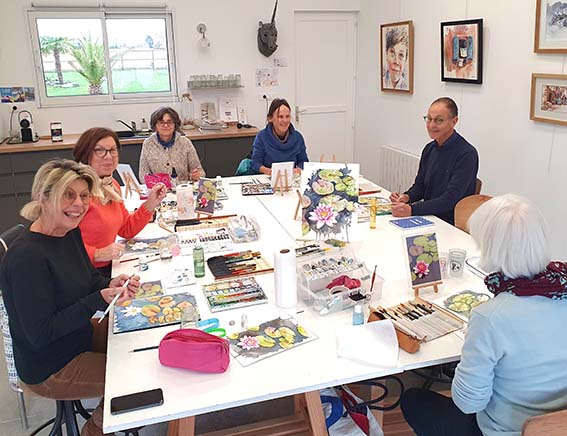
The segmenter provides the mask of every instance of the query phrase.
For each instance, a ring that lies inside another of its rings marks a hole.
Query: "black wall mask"
[[[278,0],[276,0],[273,13],[271,22],[265,24],[261,21],[259,21],[258,36],[257,34],[258,46],[259,50],[264,56],[268,57],[272,55],[276,50],[278,46],[277,43],[277,29],[275,25],[275,17],[277,9]]]

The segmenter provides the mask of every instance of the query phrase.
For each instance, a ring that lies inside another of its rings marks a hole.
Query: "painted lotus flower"
[[[423,261],[417,261],[417,262],[413,269],[418,278],[422,278],[428,275],[429,273],[429,265]]]
[[[316,228],[321,229],[325,224],[329,227],[333,227],[336,223],[336,213],[331,205],[319,204],[315,210],[311,212],[309,216],[309,220],[316,222]]]
[[[208,202],[207,198],[205,198],[204,196],[199,199],[199,205],[201,208],[205,208],[207,206]]]
[[[246,336],[246,335],[241,337],[239,342],[237,343],[237,347],[238,346],[245,350],[249,350],[259,348],[259,344],[258,339],[254,336]]]

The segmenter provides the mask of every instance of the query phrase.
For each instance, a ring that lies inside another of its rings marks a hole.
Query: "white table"
[[[306,308],[303,312],[293,315],[302,323],[316,333],[319,339],[256,363],[245,368],[233,360],[227,372],[222,374],[204,374],[161,366],[158,360],[158,350],[131,353],[133,349],[157,344],[166,333],[177,328],[177,325],[115,335],[109,334],[106,375],[104,431],[109,432],[138,426],[190,417],[205,413],[302,393],[311,393],[306,398],[318,407],[317,389],[399,373],[411,369],[457,360],[462,346],[462,334],[451,334],[422,345],[421,350],[413,355],[400,351],[397,368],[364,365],[336,356],[335,330],[351,323],[351,311],[345,311],[323,317]],[[368,223],[360,224],[359,234],[363,239],[351,242],[356,255],[371,267],[378,264],[378,274],[385,279],[382,298],[371,302],[387,307],[413,298],[413,291],[410,287],[401,231],[388,223],[390,216],[378,217],[376,230],[370,230]],[[261,240],[255,243],[239,245],[239,249],[256,248],[270,260],[277,249],[295,246],[294,236],[300,222],[292,220],[298,198],[294,192],[270,196],[240,197],[240,185],[228,185],[247,178],[223,179],[229,198],[222,213],[240,212],[255,216],[261,226]],[[221,325],[229,330],[229,320],[237,321],[233,331],[239,330],[241,314],[246,313],[251,325],[275,318],[283,312],[274,306],[273,274],[264,274],[256,277],[268,296],[271,303],[240,309],[236,309],[214,314],[221,320]],[[117,396],[150,389],[161,387],[164,393],[164,404],[158,407],[117,415],[110,415],[110,398]],[[477,255],[477,249],[469,235],[434,217],[428,217],[435,222],[440,252],[453,247],[465,248],[469,255]],[[462,278],[449,278],[441,285],[439,294],[434,294],[431,288],[422,289],[421,296],[434,300],[464,289],[485,291],[484,283],[476,276],[466,270]],[[211,316],[200,288],[202,284],[213,282],[208,269],[207,276],[188,288],[196,297],[203,319]],[[151,263],[148,271],[141,273],[142,281],[157,279],[169,266],[158,261]],[[115,273],[134,273],[127,264],[115,264]],[[147,236],[166,231],[149,225],[140,236]],[[313,419],[321,421],[322,413]],[[192,257],[187,257],[186,262],[192,262]]]

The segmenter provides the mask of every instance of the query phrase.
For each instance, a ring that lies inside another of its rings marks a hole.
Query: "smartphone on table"
[[[154,389],[112,398],[110,403],[111,413],[113,415],[156,406],[163,404],[163,392],[161,388]]]

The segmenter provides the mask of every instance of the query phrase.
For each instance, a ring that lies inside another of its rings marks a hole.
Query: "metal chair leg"
[[[67,436],[80,436],[80,433],[76,419],[75,412],[74,401],[64,401],[63,404],[64,409],[65,423],[67,432]]]
[[[17,391],[18,399],[18,405],[21,423],[24,430],[27,430],[29,426],[27,416],[24,396],[23,391],[19,390]]]
[[[49,434],[49,436],[57,436],[61,435],[61,428],[64,418],[64,412],[63,403],[59,401],[56,401],[56,416],[53,423],[53,426]],[[29,436],[32,436],[38,433],[37,431],[33,433]]]
[[[83,406],[81,401],[79,400],[78,400],[73,401],[73,403],[77,414],[78,413],[79,414],[86,420],[90,419],[91,415]]]

